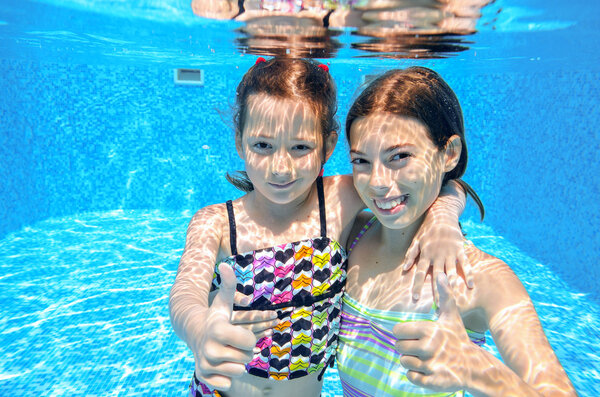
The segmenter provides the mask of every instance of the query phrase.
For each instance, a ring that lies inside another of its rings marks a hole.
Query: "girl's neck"
[[[381,248],[386,251],[397,255],[403,260],[404,256],[411,244],[424,219],[424,215],[423,215],[411,224],[404,228],[400,229],[394,229],[388,228],[381,224]]]
[[[316,194],[316,184],[312,184],[314,185],[306,192],[291,202],[283,204],[275,203],[266,198],[257,191],[255,190],[248,194],[244,204],[249,215],[253,218],[260,218],[267,216],[273,220],[285,221],[297,217],[311,200],[314,194]]]

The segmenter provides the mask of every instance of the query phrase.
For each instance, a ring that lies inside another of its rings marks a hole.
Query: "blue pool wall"
[[[124,209],[156,209],[193,211],[205,205],[241,195],[223,179],[226,172],[243,169],[233,147],[229,110],[238,80],[256,58],[247,55],[228,65],[205,65],[205,87],[176,86],[173,81],[172,66],[150,66],[61,64],[43,61],[0,60],[0,127],[0,238],[43,219],[93,211]],[[476,69],[462,75],[443,66],[424,64],[438,69],[455,90],[463,106],[471,161],[465,179],[476,189],[486,206],[486,221],[495,231],[544,264],[548,264],[579,292],[588,293],[600,302],[597,290],[599,271],[596,263],[600,255],[598,196],[599,132],[600,75],[594,71],[561,70],[494,73]],[[330,67],[339,89],[339,114],[341,122],[365,74],[383,71],[362,69],[351,62],[333,62]],[[327,174],[350,172],[343,134],[326,169]],[[479,216],[472,201],[463,216],[474,219]]]

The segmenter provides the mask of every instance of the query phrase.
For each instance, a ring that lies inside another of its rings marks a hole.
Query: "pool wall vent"
[[[204,86],[204,71],[200,69],[178,68],[180,69],[174,69],[174,80],[175,84],[180,85],[187,85]]]

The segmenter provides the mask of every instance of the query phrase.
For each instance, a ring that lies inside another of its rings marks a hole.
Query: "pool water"
[[[33,395],[184,395],[193,367],[192,354],[172,331],[168,313],[168,296],[183,248],[187,223],[198,208],[241,195],[225,181],[224,174],[244,167],[233,148],[229,110],[237,82],[257,58],[236,21],[211,21],[193,16],[187,0],[22,0],[0,0],[0,335],[0,396]],[[521,279],[532,298],[550,342],[580,396],[597,396],[600,383],[600,356],[598,352],[600,301],[600,234],[600,208],[597,197],[600,187],[600,29],[596,21],[600,3],[575,0],[563,5],[537,0],[497,0],[482,8],[476,34],[450,38],[457,46],[428,57],[390,58],[359,49],[364,40],[349,29],[336,31],[337,47],[326,62],[338,86],[339,117],[342,121],[358,88],[369,76],[393,68],[421,65],[435,69],[450,83],[462,103],[469,147],[469,167],[465,177],[486,204],[486,222],[481,223],[474,205],[469,204],[462,219],[469,238],[481,249],[506,261]],[[326,175],[351,172],[343,136],[326,167]],[[204,87],[174,85],[173,68],[202,68]],[[329,369],[323,396],[342,396],[336,372]],[[490,337],[486,348],[497,355]]]

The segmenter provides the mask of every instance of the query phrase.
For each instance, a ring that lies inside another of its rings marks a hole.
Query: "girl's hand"
[[[231,323],[235,325],[240,325],[253,332],[257,339],[272,335],[272,328],[279,324],[279,322],[276,311],[270,311],[252,310],[250,311],[233,311],[231,318]],[[234,297],[234,305],[245,306],[247,305],[248,297],[240,292],[236,291]],[[214,290],[209,295],[209,304],[211,304],[217,294],[221,290]]]
[[[445,274],[439,274],[436,279],[440,296],[439,317],[437,321],[430,321],[408,322],[396,324],[393,329],[393,333],[398,339],[394,347],[402,356],[400,360],[403,366],[408,370],[407,375],[408,380],[416,385],[440,392],[452,392],[464,389],[468,383],[471,372],[477,368],[478,347],[469,340]]]
[[[469,288],[473,288],[473,279],[470,266],[465,252],[463,235],[458,220],[464,209],[466,197],[462,187],[455,181],[450,181],[443,186],[439,196],[426,213],[425,218],[420,228],[406,253],[403,265],[405,271],[410,269],[416,261],[417,267],[413,281],[412,296],[415,301],[419,299],[421,290],[427,273],[432,269],[432,280],[436,280],[439,273],[446,273],[451,286],[457,291],[459,279],[459,273],[463,277],[466,284]],[[439,302],[436,284],[434,281],[433,290],[435,302]]]
[[[277,312],[273,311],[265,311],[253,310],[251,311],[234,311],[231,318],[231,324],[242,326],[253,332],[257,340],[267,336],[272,335],[274,327],[280,323],[277,316]],[[243,306],[247,304],[246,300],[246,296],[236,291],[234,298],[234,304]]]
[[[253,351],[258,339],[252,331],[244,326],[234,324],[232,320],[233,307],[237,281],[233,270],[228,264],[220,264],[219,269],[222,281],[221,286],[212,303],[206,312],[205,320],[199,332],[200,336],[192,349],[194,354],[196,376],[209,387],[219,390],[229,390],[232,383],[232,378],[240,376],[245,373],[245,364],[251,361],[253,356]]]
[[[443,273],[447,275],[450,285],[457,289],[459,280],[463,280],[459,275],[459,271],[463,275],[466,283],[469,288],[473,287],[471,268],[464,247],[464,238],[458,225],[443,219],[435,219],[435,215],[428,214],[406,253],[403,265],[403,270],[408,270],[417,262],[413,281],[412,294],[414,300],[418,300],[427,274],[432,267],[432,280],[437,279],[438,274]],[[433,283],[434,298],[437,304],[439,300],[436,283]]]

